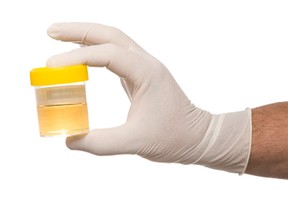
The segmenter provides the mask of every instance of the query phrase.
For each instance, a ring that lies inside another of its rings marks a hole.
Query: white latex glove
[[[137,154],[152,161],[165,162],[174,162],[186,164],[199,164],[213,168],[240,173],[244,172],[249,158],[251,137],[251,120],[250,109],[239,112],[215,115],[198,108],[190,102],[170,73],[164,65],[144,50],[126,35],[116,28],[90,23],[59,23],[51,26],[48,30],[48,35],[57,40],[74,42],[84,45],[88,45],[66,53],[54,56],[47,61],[47,66],[52,67],[80,64],[85,64],[89,66],[105,67],[120,77],[124,88],[131,101],[131,105],[126,123],[118,127],[113,128],[92,130],[87,135],[67,137],[66,143],[69,148],[86,151],[98,155],[131,154]]]

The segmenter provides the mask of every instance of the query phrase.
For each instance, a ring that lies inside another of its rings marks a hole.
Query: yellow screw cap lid
[[[87,81],[88,79],[88,73],[87,66],[85,65],[76,65],[72,66],[69,66],[53,68],[44,67],[42,68],[36,68],[31,70],[30,73],[30,81],[32,86],[41,86],[50,85],[63,84],[76,82],[80,82]]]

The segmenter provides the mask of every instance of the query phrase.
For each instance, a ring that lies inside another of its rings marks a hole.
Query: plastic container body
[[[31,85],[35,87],[36,101],[37,105],[38,119],[40,135],[43,136],[68,135],[86,133],[89,131],[89,127],[87,103],[86,99],[85,82],[88,78],[87,66],[81,65],[77,65],[75,66],[71,66],[56,68],[38,68],[31,70],[30,75]]]
[[[72,84],[37,87],[35,89],[36,93],[37,107],[39,126],[41,136],[51,136],[65,134],[74,134],[85,133],[89,131],[88,113],[85,88],[85,82]]]

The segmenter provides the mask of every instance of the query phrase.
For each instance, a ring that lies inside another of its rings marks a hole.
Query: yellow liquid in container
[[[83,65],[73,65],[64,67],[52,68],[45,67],[41,68],[35,68],[30,71],[30,77],[31,85],[36,87],[35,88],[38,116],[39,128],[41,136],[70,135],[75,134],[87,133],[89,130],[88,114],[86,96],[85,83],[88,79],[88,73],[87,66]]]
[[[73,104],[55,105],[45,106],[43,105],[37,106],[39,123],[40,135],[43,136],[51,136],[65,134],[77,134],[84,133],[88,132],[89,128],[88,116],[87,103],[81,103],[79,104]]]

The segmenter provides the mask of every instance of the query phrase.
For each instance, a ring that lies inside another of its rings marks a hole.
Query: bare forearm
[[[288,102],[282,102],[268,105],[252,109],[252,144],[250,157],[246,173],[255,175],[268,177],[283,178],[288,179]]]

